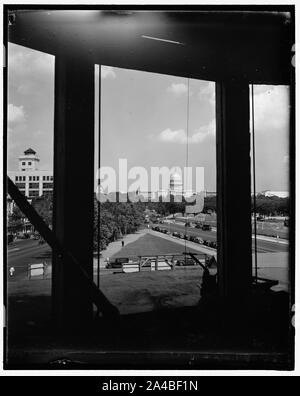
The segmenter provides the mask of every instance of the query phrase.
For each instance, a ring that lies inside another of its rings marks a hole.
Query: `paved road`
[[[14,267],[15,269],[14,277],[10,277],[8,272],[8,281],[14,281],[23,278],[27,275],[27,268],[28,264],[47,262],[49,265],[51,262],[51,249],[47,244],[39,245],[37,240],[21,240],[13,243],[9,245],[8,249],[7,268]]]
[[[257,242],[257,249],[258,253],[264,253],[277,252],[288,251],[288,244],[284,244],[273,241],[264,240],[258,239]],[[212,241],[216,241],[217,237],[217,233],[214,231],[204,231],[200,229],[195,228],[187,227],[187,234],[200,237],[205,240]],[[185,226],[182,224],[165,223],[163,224],[158,224],[159,228],[164,228],[171,232],[175,232],[184,233],[185,231]],[[254,247],[254,240],[253,242],[253,249]]]
[[[8,250],[8,257],[7,264],[8,270],[11,266],[15,268],[15,272],[13,277],[8,277],[9,281],[17,280],[27,276],[27,266],[31,263],[41,263],[45,261],[49,264],[51,263],[51,250],[47,244],[39,245],[37,240],[20,240],[9,245]],[[281,252],[288,251],[288,245],[266,240],[258,240],[257,243],[259,253]],[[200,229],[192,228],[188,227],[186,232],[190,235],[200,236],[202,239],[215,241],[217,238],[216,232],[210,231],[204,231]],[[172,232],[179,232],[184,233],[185,229],[184,225],[178,224],[173,224],[159,224],[159,227],[167,229]]]

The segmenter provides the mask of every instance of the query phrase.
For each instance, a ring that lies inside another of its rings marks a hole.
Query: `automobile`
[[[202,230],[205,231],[211,231],[211,225],[209,224],[203,224],[202,226]]]
[[[205,240],[203,242],[204,245],[214,249],[218,248],[217,247],[217,242],[213,241],[209,241]]]
[[[176,262],[176,266],[192,266],[196,265],[195,261],[194,260],[190,258],[186,258],[186,259],[177,260]]]
[[[19,233],[17,236],[18,239],[29,239],[29,234],[25,233]]]
[[[199,244],[203,244],[204,242],[204,240],[203,239],[199,237],[195,237],[195,242]]]
[[[106,266],[107,269],[116,268],[122,268],[122,267],[124,263],[128,263],[129,262],[129,258],[116,258],[114,261],[110,262],[107,263]]]
[[[199,223],[198,222],[195,226],[195,228],[201,229],[202,227],[203,226]]]
[[[184,239],[185,237],[186,236],[182,233],[180,233],[179,236],[179,238]]]

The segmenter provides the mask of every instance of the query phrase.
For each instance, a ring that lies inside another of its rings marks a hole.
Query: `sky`
[[[216,191],[215,91],[214,82],[182,78],[177,77],[102,66],[101,73],[101,165],[118,168],[118,158],[127,158],[129,168],[133,166],[142,166],[149,170],[151,166],[179,166],[204,167],[205,189],[209,191]],[[31,146],[40,156],[40,169],[53,169],[54,74],[54,57],[46,54],[13,44],[9,44],[8,53],[8,170],[18,169],[18,156]],[[256,191],[269,190],[288,190],[288,154],[289,92],[286,86],[255,86],[254,92],[255,96],[256,178]]]

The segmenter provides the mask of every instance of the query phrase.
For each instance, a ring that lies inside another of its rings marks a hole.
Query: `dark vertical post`
[[[251,224],[251,171],[250,148],[249,113],[249,86],[247,82],[228,81],[216,84],[217,134],[217,189],[218,195],[217,199],[218,227],[218,270],[219,290],[223,301],[227,302],[229,307],[236,308],[245,303],[249,294],[252,277],[252,258],[251,253],[252,237]]]
[[[79,59],[72,59],[61,57],[56,57],[55,68],[55,106],[54,139],[54,208],[53,221],[54,231],[61,245],[65,247],[77,260],[81,262],[91,279],[93,275],[93,227],[94,161],[94,65]],[[82,279],[77,270],[70,262],[58,258],[53,261],[52,280],[52,292],[53,310],[55,322],[60,329],[82,330],[88,327],[92,318],[92,303],[90,293],[86,286],[82,283]]]

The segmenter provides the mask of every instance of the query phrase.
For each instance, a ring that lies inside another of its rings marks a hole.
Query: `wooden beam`
[[[55,112],[54,135],[54,213],[53,224],[55,234],[61,246],[65,247],[77,261],[81,262],[84,270],[89,278],[93,280],[93,227],[94,215],[93,206],[94,184],[94,65],[81,58],[72,58],[56,57],[55,64]],[[65,260],[61,264],[56,257],[53,262],[52,281],[53,310],[55,321],[59,328],[87,328],[91,322],[93,315],[92,297],[90,290],[79,275],[70,260]]]
[[[250,148],[249,113],[249,84],[236,81],[216,83],[217,136],[217,190],[218,194],[217,198],[218,273],[219,292],[224,301],[228,301],[233,308],[236,304],[243,304],[249,293],[252,280],[252,248],[251,213],[251,171]]]
[[[62,265],[66,261],[71,262],[72,264],[73,271],[78,273],[78,275],[82,278],[82,282],[88,287],[93,302],[104,316],[109,318],[118,316],[118,311],[116,307],[112,305],[106,297],[90,278],[85,271],[82,264],[75,259],[64,247],[60,245],[54,233],[47,225],[39,215],[31,204],[30,205],[26,198],[19,190],[9,177],[7,177],[7,186],[9,194],[34,227],[44,239],[52,249],[52,255],[56,260],[57,265]]]

